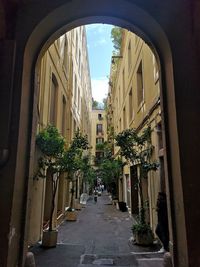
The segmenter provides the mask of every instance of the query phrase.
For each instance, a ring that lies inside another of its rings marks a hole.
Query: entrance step
[[[110,267],[114,266],[121,267],[130,267],[128,266],[136,267],[138,266],[137,261],[135,255],[128,254],[118,255],[103,255],[89,254],[85,254],[81,256],[80,265],[79,263],[78,267]]]
[[[130,253],[132,254],[114,255],[105,255],[87,254],[83,254],[81,257],[80,263],[77,267],[110,267],[114,266],[121,267],[161,267],[163,266],[163,253]]]
[[[131,252],[131,254],[135,256],[138,262],[138,267],[163,267],[163,257],[164,253],[158,252]]]
[[[138,267],[163,267],[163,259],[161,258],[152,258],[146,259],[140,258],[142,259],[138,259]]]
[[[140,267],[137,265],[101,265],[97,264],[99,265],[93,264],[80,264],[76,267],[107,267],[111,266],[124,267]]]

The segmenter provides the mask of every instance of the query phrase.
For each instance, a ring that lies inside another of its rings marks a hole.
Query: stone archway
[[[5,246],[0,249],[2,266],[15,266],[17,262],[22,266],[24,253],[26,249],[26,236],[28,217],[28,205],[31,194],[32,150],[30,151],[31,144],[35,144],[31,133],[34,128],[34,115],[36,115],[34,100],[37,96],[34,90],[34,68],[41,49],[46,49],[51,42],[63,32],[80,25],[95,22],[111,23],[128,29],[139,34],[156,51],[159,58],[162,72],[162,83],[164,118],[166,129],[166,139],[168,167],[168,177],[171,205],[171,214],[173,222],[173,233],[175,250],[174,259],[175,265],[180,267],[191,266],[199,266],[199,247],[194,245],[200,234],[194,231],[200,219],[200,214],[194,211],[198,209],[196,198],[198,194],[198,157],[200,128],[198,121],[200,94],[197,90],[200,80],[198,73],[199,65],[198,57],[200,53],[198,32],[199,18],[197,2],[192,3],[188,0],[183,3],[179,0],[175,3],[171,0],[164,3],[157,3],[157,1],[117,0],[86,1],[76,0],[69,1],[59,0],[52,2],[48,1],[43,2],[31,0],[15,6],[17,16],[12,17],[12,24],[17,26],[12,28],[10,35],[16,45],[11,46],[16,58],[10,63],[5,63],[5,67],[12,64],[13,68],[9,69],[7,77],[3,77],[3,82],[10,77],[13,82],[13,90],[6,100],[12,100],[11,104],[12,112],[9,108],[10,125],[0,133],[4,136],[10,136],[7,148],[9,155],[5,160],[1,173],[0,187],[7,189],[1,192],[3,201],[1,203],[0,212],[6,215],[1,223],[2,229],[0,236]],[[5,51],[8,55],[9,50],[1,46],[1,52]],[[190,77],[190,83],[185,83],[184,77]],[[7,121],[3,120],[2,130],[7,125]],[[5,149],[5,143],[0,142],[0,148]],[[5,88],[12,86],[6,83]],[[184,32],[181,30],[184,25]],[[0,110],[4,111],[5,107]]]

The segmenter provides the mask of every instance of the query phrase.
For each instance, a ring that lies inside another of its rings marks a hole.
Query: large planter
[[[75,202],[75,209],[77,210],[81,210],[82,206],[80,203],[78,199],[76,199]]]
[[[119,207],[120,211],[124,212],[128,211],[127,210],[126,202],[120,201],[122,202],[118,202]]]
[[[139,245],[148,246],[153,244],[153,237],[152,232],[147,232],[145,233],[134,233],[135,241],[135,243]]]
[[[54,247],[56,247],[57,243],[57,239],[58,231],[56,230],[48,231],[50,230],[44,230],[43,233],[42,242],[42,246],[45,247],[49,248]]]
[[[66,211],[66,220],[69,221],[76,221],[77,219],[77,211],[73,210],[74,211]]]
[[[113,199],[112,202],[113,205],[116,205],[118,203],[118,199]]]

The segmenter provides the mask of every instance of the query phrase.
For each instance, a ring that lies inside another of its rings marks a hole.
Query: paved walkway
[[[142,247],[133,245],[130,239],[132,235],[131,228],[133,220],[129,213],[117,210],[115,206],[111,205],[111,202],[107,193],[103,193],[103,195],[98,197],[97,204],[90,198],[85,208],[78,212],[78,220],[75,222],[69,222],[65,221],[59,228],[58,241],[58,247],[51,249],[44,249],[37,245],[32,251],[35,253],[36,265],[38,267],[67,267],[114,266],[124,266],[157,267],[162,267],[162,254],[153,252],[159,249],[157,246],[150,247]]]

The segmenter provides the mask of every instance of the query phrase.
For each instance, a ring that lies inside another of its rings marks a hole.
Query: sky
[[[99,24],[92,24],[90,25],[86,25],[87,41],[88,50],[89,58],[90,71],[92,87],[92,93],[94,100],[100,102],[104,102],[101,100],[107,96],[108,90],[108,77],[110,73],[110,69],[111,59],[113,48],[113,44],[111,38],[111,30],[113,27],[113,25]]]

